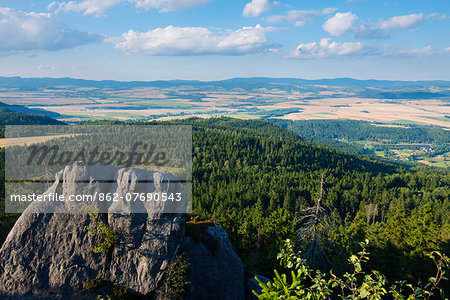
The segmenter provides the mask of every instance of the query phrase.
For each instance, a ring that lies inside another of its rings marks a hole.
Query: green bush
[[[171,263],[169,265],[165,271],[163,283],[158,291],[159,296],[158,299],[182,299],[187,287],[191,283],[186,279],[187,271],[189,266],[189,262],[182,255],[178,255],[175,260]]]
[[[283,267],[291,270],[289,279],[287,274],[280,274],[275,269],[275,277],[272,282],[265,283],[255,277],[262,289],[260,294],[253,292],[259,299],[332,299],[336,298],[345,299],[381,299],[389,295],[395,299],[429,299],[433,297],[440,297],[446,300],[444,290],[438,286],[443,280],[447,280],[445,273],[450,264],[450,259],[442,253],[435,251],[428,254],[435,264],[437,269],[435,277],[430,277],[424,286],[414,286],[403,281],[398,281],[394,284],[389,285],[384,275],[374,270],[368,273],[363,270],[362,264],[369,260],[368,245],[368,240],[360,244],[363,250],[356,255],[352,255],[348,260],[353,268],[352,274],[347,272],[341,277],[336,276],[331,270],[329,277],[319,271],[315,271],[308,267],[305,260],[300,257],[300,253],[295,253],[291,240],[286,240],[284,245],[277,257]]]
[[[91,221],[89,225],[84,227],[83,231],[88,231],[93,239],[97,237],[100,241],[92,248],[95,253],[104,253],[108,252],[111,247],[113,246],[116,239],[116,231],[113,229],[106,223],[100,220],[99,217],[98,210],[92,207],[86,207],[86,211],[89,215],[91,217]]]

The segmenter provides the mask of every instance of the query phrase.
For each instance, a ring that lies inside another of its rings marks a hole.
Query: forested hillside
[[[13,111],[11,108],[19,109],[19,106],[10,106],[0,102],[0,125],[48,125],[61,124],[61,122],[44,115],[33,114],[20,112],[18,111]],[[27,107],[22,107],[26,111]]]
[[[344,154],[326,147],[305,142],[290,133],[259,121],[243,121],[223,119],[189,121],[194,127],[194,208],[196,213],[214,219],[228,230],[238,251],[244,260],[248,269],[265,274],[272,271],[279,243],[286,237],[292,237],[297,227],[296,221],[300,210],[313,204],[312,199],[319,193],[321,175],[324,174],[325,190],[324,200],[335,210],[332,218],[335,225],[329,235],[334,244],[335,266],[340,265],[341,258],[357,251],[359,242],[367,238],[372,242],[373,266],[394,278],[400,278],[424,275],[426,269],[422,263],[423,251],[440,248],[448,250],[450,235],[450,205],[449,198],[450,174],[445,171],[434,171],[424,168],[409,171],[389,165]]]
[[[293,131],[306,140],[325,144],[333,148],[349,153],[359,155],[367,155],[387,161],[392,161],[404,165],[421,164],[450,169],[450,131],[442,127],[414,124],[385,124],[356,120],[295,120],[271,119],[270,122]]]
[[[438,151],[449,151],[448,143],[450,140],[450,131],[434,126],[426,126],[416,125],[400,126],[377,124],[365,121],[353,120],[299,120],[295,121],[276,119],[271,120],[271,122],[281,127],[290,129],[298,134],[306,140],[325,143],[333,143],[340,139],[348,141],[375,141],[384,140],[387,144],[408,143],[426,143],[433,144],[437,147]],[[346,147],[342,144],[341,147]]]
[[[447,144],[450,138],[450,132],[438,127],[413,125],[405,126],[392,126],[356,120],[302,120],[294,121],[277,119],[279,120],[272,120],[273,123],[282,127],[291,129],[299,134],[307,140],[318,141],[325,139],[335,139],[340,138],[350,140],[372,140],[385,139],[395,143],[401,142],[418,143],[426,143]]]
[[[320,189],[321,176],[324,175],[323,202],[329,206],[332,225],[325,234],[331,245],[326,249],[337,273],[344,271],[346,258],[359,250],[358,243],[367,238],[370,242],[371,266],[387,275],[390,280],[428,278],[434,267],[424,255],[427,250],[439,250],[447,254],[450,249],[450,205],[449,198],[450,172],[421,168],[407,170],[394,165],[346,154],[319,144],[315,144],[302,140],[294,133],[263,121],[247,121],[225,118],[207,119],[198,119],[164,122],[164,124],[189,124],[193,126],[193,181],[194,209],[193,219],[210,219],[226,229],[235,249],[243,260],[247,271],[269,276],[278,265],[276,258],[281,242],[287,238],[294,238],[300,225],[297,221],[301,210],[312,205]],[[16,216],[6,217],[2,212],[1,242]]]

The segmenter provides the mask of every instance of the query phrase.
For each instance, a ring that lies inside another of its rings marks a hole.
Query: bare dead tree
[[[323,203],[324,193],[324,176],[322,173],[319,196],[315,201],[315,205],[302,210],[302,215],[297,222],[300,223],[300,227],[297,231],[297,237],[296,241],[300,243],[306,243],[306,248],[303,252],[303,257],[308,263],[317,267],[323,270],[328,270],[332,264],[325,252],[325,245],[329,244],[325,234],[331,224],[329,215],[330,209]]]

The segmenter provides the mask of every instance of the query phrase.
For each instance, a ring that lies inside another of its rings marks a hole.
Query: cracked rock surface
[[[0,250],[0,294],[16,296],[30,295],[68,298],[72,295],[82,293],[85,282],[94,278],[101,278],[128,288],[132,292],[143,294],[150,294],[155,291],[167,265],[177,253],[184,239],[185,223],[185,215],[180,213],[162,214],[165,208],[161,202],[156,204],[128,203],[124,201],[110,203],[97,203],[100,213],[95,221],[91,215],[83,213],[75,213],[75,204],[65,202],[53,204],[35,202],[30,205],[17,221]],[[65,195],[74,194],[91,194],[95,192],[113,193],[154,192],[184,192],[180,183],[169,172],[98,165],[87,166],[73,163],[57,174],[55,182],[46,193],[57,192]],[[84,228],[94,222],[102,221],[116,231],[116,238],[113,246],[105,253],[96,253],[92,250],[96,239]],[[57,205],[53,209],[58,213],[35,213],[41,210],[43,205]],[[139,209],[145,213],[132,213],[136,210],[129,205],[145,205]],[[92,179],[100,176],[106,183],[99,184]],[[177,211],[182,212],[184,207]]]

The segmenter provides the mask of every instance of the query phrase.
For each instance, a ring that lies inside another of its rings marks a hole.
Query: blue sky
[[[373,0],[331,0],[303,1],[281,0],[95,0],[57,1],[2,0],[0,4],[0,76],[45,77],[70,77],[92,79],[138,80],[179,79],[217,80],[235,77],[291,77],[312,79],[319,78],[351,77],[361,79],[418,80],[450,79],[450,0],[377,1]]]

